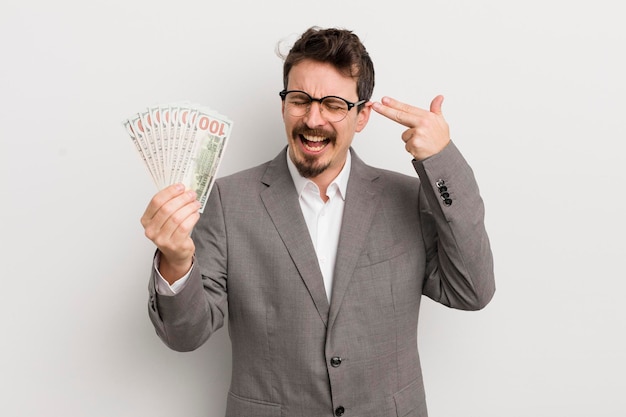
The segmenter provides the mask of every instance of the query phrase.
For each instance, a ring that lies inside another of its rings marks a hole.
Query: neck
[[[299,189],[301,191],[300,187],[304,187],[305,179],[314,183],[318,188],[323,201],[328,201],[327,191],[331,183],[336,180],[343,170],[349,170],[350,162],[347,161],[351,160],[350,154],[346,155],[345,159],[341,163],[341,165],[331,164],[316,176],[306,176],[302,175],[301,171],[292,159],[291,149],[287,153],[287,160],[290,173]],[[341,180],[340,187],[342,187],[342,185],[348,179]]]
[[[337,169],[331,169],[329,168],[317,176],[308,178],[310,180],[314,182],[318,187],[320,191],[320,196],[325,203],[328,199],[327,195],[327,190],[329,186],[342,170],[345,164]]]

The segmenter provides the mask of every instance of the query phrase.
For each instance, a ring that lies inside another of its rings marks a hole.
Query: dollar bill
[[[206,106],[186,102],[150,106],[125,120],[122,123],[143,163],[159,190],[171,184],[182,182],[187,189],[194,190],[201,205],[200,212],[203,212],[210,192],[214,183],[233,125],[230,119]]]

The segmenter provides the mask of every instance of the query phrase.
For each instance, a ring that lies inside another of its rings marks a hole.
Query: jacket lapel
[[[299,204],[297,193],[289,172],[286,161],[286,147],[274,160],[270,162],[266,171],[261,180],[267,187],[260,195],[265,207],[285,245],[310,295],[323,322],[327,325],[329,306],[321,272],[310,235]]]
[[[379,175],[377,171],[366,165],[352,150],[352,166],[348,183],[340,236],[339,241],[333,281],[333,288],[329,316],[329,327],[333,325],[341,305],[358,260],[366,241],[372,219],[377,208],[380,195],[382,181],[377,181]]]

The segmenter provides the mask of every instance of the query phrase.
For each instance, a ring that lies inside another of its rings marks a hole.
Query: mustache
[[[323,137],[328,139],[332,142],[334,142],[336,138],[336,133],[327,131],[320,129],[310,129],[304,125],[294,127],[293,132],[294,135],[314,136]]]

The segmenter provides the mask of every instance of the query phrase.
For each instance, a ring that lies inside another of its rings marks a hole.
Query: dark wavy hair
[[[366,49],[356,34],[349,30],[334,28],[324,29],[314,26],[303,33],[293,46],[284,59],[283,72],[283,78],[284,88],[287,89],[288,76],[293,66],[304,60],[310,60],[331,64],[340,72],[346,76],[356,79],[358,100],[369,100],[373,92],[375,80],[373,63]]]

